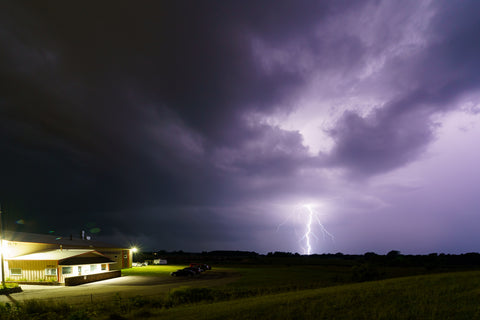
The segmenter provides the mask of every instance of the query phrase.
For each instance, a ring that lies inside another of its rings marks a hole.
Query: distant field
[[[202,276],[222,273],[223,276],[240,276],[239,279],[229,284],[227,288],[243,289],[248,290],[253,289],[259,291],[275,292],[302,289],[324,287],[355,282],[352,278],[352,267],[347,265],[295,265],[291,266],[287,265],[246,265],[232,266],[228,265],[226,266],[214,266],[213,270],[205,272]],[[188,265],[150,265],[152,266],[135,267],[122,270],[122,276],[134,275],[140,276],[171,277],[169,273],[185,267]],[[407,268],[392,267],[380,269],[378,273],[385,278],[416,275],[421,274],[424,269],[418,268]]]

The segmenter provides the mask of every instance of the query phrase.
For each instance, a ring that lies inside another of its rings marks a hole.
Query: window
[[[45,270],[45,274],[48,276],[57,275],[57,269],[55,268],[48,268],[46,269]]]
[[[101,270],[105,271],[107,268],[107,264],[102,264],[101,266]]]
[[[62,274],[71,274],[73,272],[72,267],[62,267]]]
[[[98,267],[98,265],[90,265],[90,272],[96,272]]]
[[[10,274],[13,275],[22,275],[22,269],[20,268],[13,268],[11,269],[10,270]]]

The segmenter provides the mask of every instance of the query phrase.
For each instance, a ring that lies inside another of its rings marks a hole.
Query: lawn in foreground
[[[293,289],[287,292],[277,293],[269,293],[263,290],[256,290],[255,284],[251,283],[249,290],[227,286],[215,287],[191,287],[187,286],[173,290],[165,295],[148,297],[140,296],[126,298],[117,294],[112,296],[112,301],[92,304],[74,305],[63,302],[58,303],[29,300],[15,304],[0,304],[0,319],[182,319],[375,319],[480,319],[480,271],[472,271],[400,278],[314,289]]]
[[[303,290],[278,294],[267,295],[214,303],[195,304],[167,309],[158,310],[154,313],[150,310],[150,319],[309,319],[480,319],[480,271],[410,277],[316,289]],[[132,313],[131,320],[136,317]]]

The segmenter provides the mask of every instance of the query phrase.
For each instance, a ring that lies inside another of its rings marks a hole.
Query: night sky
[[[480,242],[480,1],[309,1],[0,1],[0,197],[7,229],[67,236],[85,230],[95,239],[138,246],[143,250],[176,250],[193,251],[230,250],[307,252],[307,237],[314,253],[354,253],[400,251],[406,254],[479,252]],[[309,217],[312,221],[310,235],[305,237]]]

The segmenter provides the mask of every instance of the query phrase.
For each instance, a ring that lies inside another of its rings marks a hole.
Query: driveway
[[[72,304],[91,303],[113,299],[120,294],[121,298],[139,295],[149,297],[164,295],[174,288],[183,286],[196,287],[208,287],[220,285],[233,281],[237,277],[228,273],[209,272],[193,278],[134,276],[127,276],[99,281],[81,285],[68,287],[64,286],[38,285],[21,285],[23,292],[7,295],[0,295],[0,302],[15,302],[32,299],[39,300],[43,300],[64,301]]]

